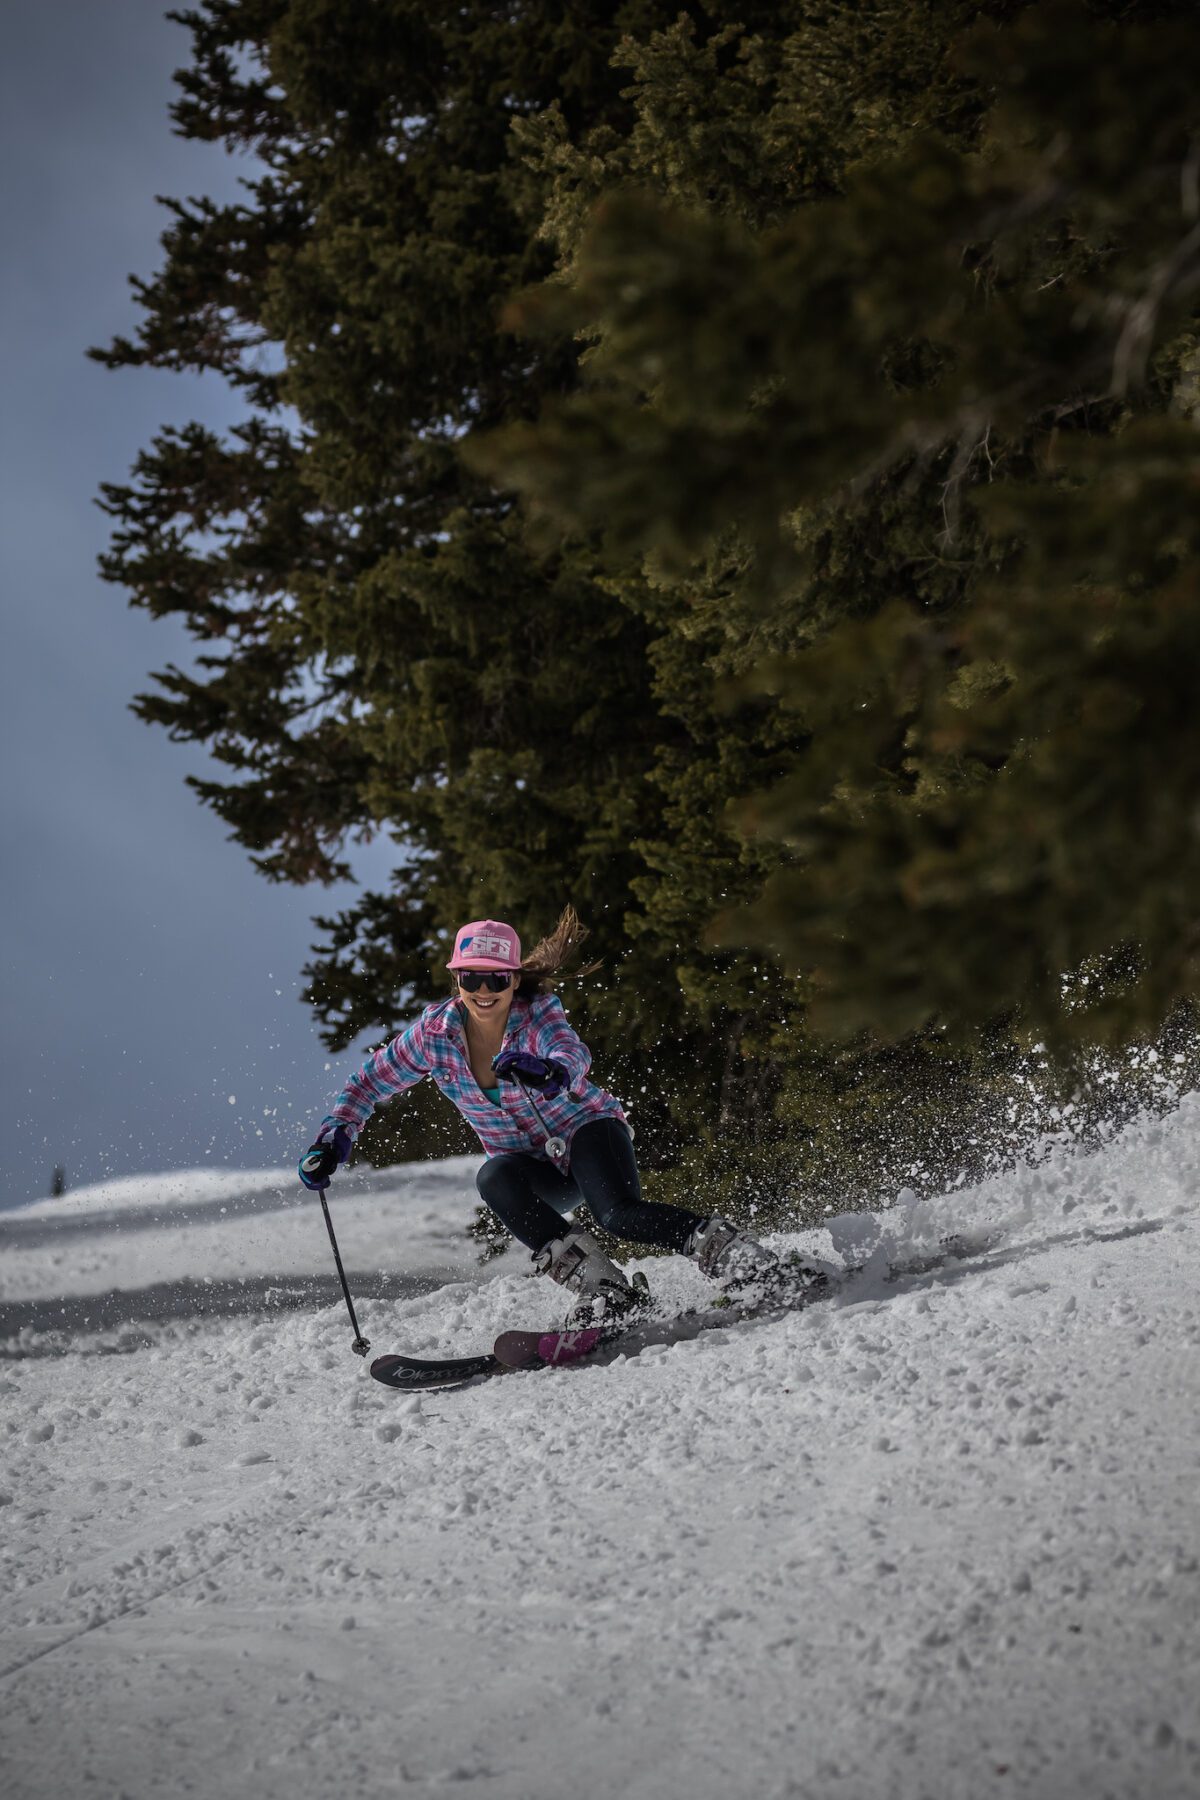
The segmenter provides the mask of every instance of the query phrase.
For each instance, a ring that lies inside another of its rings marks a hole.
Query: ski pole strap
[[[548,1156],[556,1163],[566,1155],[566,1143],[562,1137],[551,1133],[546,1121],[529,1087],[522,1082],[523,1091],[532,1108],[540,1126],[546,1135],[544,1147]]]

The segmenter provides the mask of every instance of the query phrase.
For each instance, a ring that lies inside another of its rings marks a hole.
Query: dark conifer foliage
[[[328,882],[345,872],[347,840],[386,830],[398,844],[394,886],[321,923],[308,994],[332,1046],[391,1030],[436,988],[452,924],[486,909],[537,935],[573,900],[607,968],[569,1000],[614,1087],[634,1103],[644,1161],[679,1167],[674,1186],[717,1183],[722,1158],[761,1194],[801,1167],[830,1186],[923,1161],[931,1179],[969,1160],[973,1120],[1006,1089],[1018,1023],[1103,1025],[1084,1001],[1103,988],[1115,1030],[1155,1023],[1195,982],[1194,531],[1198,191],[1192,10],[1183,6],[891,0],[832,7],[815,0],[423,5],[404,0],[208,0],[178,17],[193,39],[173,115],[182,133],[255,150],[263,167],[238,206],[172,201],[161,270],[138,284],[140,331],[95,354],[111,366],[210,369],[245,399],[245,421],[224,440],[197,426],[162,433],[103,498],[115,524],[104,573],[155,615],[181,617],[199,646],[195,670],[167,667],[135,705],[144,719],[214,751],[229,779],[194,783],[271,880]],[[374,1154],[450,1149],[418,1101],[398,1142],[381,1125]]]
[[[535,937],[572,898],[589,918],[608,974],[579,991],[576,1009],[619,1089],[643,1107],[649,1159],[667,1160],[680,1132],[667,1130],[667,1097],[682,1091],[683,1115],[708,1106],[730,1058],[720,996],[681,994],[675,964],[697,959],[688,911],[647,936],[636,887],[671,827],[650,776],[659,754],[690,757],[686,722],[662,717],[653,691],[646,618],[608,585],[591,547],[532,544],[505,485],[470,471],[457,452],[466,434],[538,414],[544,400],[574,386],[576,353],[568,332],[532,348],[501,324],[508,297],[551,273],[556,252],[544,226],[548,179],[523,152],[513,123],[551,115],[567,140],[631,126],[617,44],[668,23],[676,9],[648,4],[435,8],[389,0],[351,8],[318,0],[215,0],[177,17],[192,31],[193,57],[173,113],[180,131],[255,150],[265,168],[237,207],[173,201],[160,273],[136,284],[144,315],[137,336],[95,353],[113,368],[145,365],[213,370],[246,397],[246,421],[225,440],[199,427],[164,432],[139,458],[131,480],[103,490],[115,531],[103,572],[156,616],[181,616],[200,647],[196,669],[165,668],[135,708],[177,738],[208,744],[230,777],[192,783],[272,880],[327,882],[346,873],[346,838],[386,830],[398,843],[396,884],[323,924],[308,994],[334,1047],[365,1030],[391,1031],[440,978],[448,930],[480,909],[515,918]],[[739,959],[707,952],[699,961],[719,975]]]
[[[928,1],[851,9],[789,8],[795,33],[770,46],[749,30],[703,46],[684,20],[633,54],[638,125],[597,167],[560,153],[559,200],[570,275],[529,292],[508,316],[531,334],[572,328],[588,337],[585,388],[474,451],[477,466],[505,469],[540,517],[598,536],[615,569],[639,564],[670,636],[712,624],[709,667],[733,679],[726,695],[765,703],[765,730],[804,747],[772,780],[744,786],[736,827],[775,856],[751,905],[719,909],[717,941],[766,944],[811,981],[810,1017],[832,1032],[904,1038],[937,1022],[973,1026],[1015,1011],[1045,1032],[1094,1034],[1155,1027],[1200,974],[1193,899],[1200,863],[1194,804],[1200,754],[1190,690],[1200,618],[1195,506],[1200,208],[1200,119],[1192,73],[1200,60],[1200,22],[1190,5],[960,5]],[[694,141],[669,126],[683,108],[711,126]],[[746,119],[763,153],[744,174]]]

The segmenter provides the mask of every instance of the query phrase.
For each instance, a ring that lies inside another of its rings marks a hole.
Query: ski
[[[464,1358],[416,1359],[394,1354],[381,1355],[371,1363],[369,1372],[376,1380],[394,1389],[413,1391],[460,1385],[482,1376],[489,1376],[503,1372],[504,1367],[493,1354],[485,1354]]]
[[[531,1369],[543,1366],[562,1366],[582,1361],[609,1347],[619,1354],[634,1355],[648,1346],[685,1340],[708,1330],[796,1310],[826,1296],[844,1283],[823,1273],[821,1279],[760,1295],[740,1303],[736,1300],[666,1317],[645,1315],[634,1322],[623,1322],[607,1330],[599,1327],[507,1331],[498,1337],[494,1346],[495,1358],[508,1369]]]
[[[869,1263],[840,1270],[831,1264],[820,1265],[815,1279],[796,1279],[740,1299],[730,1295],[704,1308],[669,1316],[646,1314],[606,1329],[598,1327],[509,1330],[498,1335],[491,1353],[464,1358],[416,1359],[394,1354],[380,1356],[370,1366],[371,1376],[390,1387],[408,1392],[463,1385],[482,1376],[579,1363],[608,1348],[618,1355],[634,1356],[651,1345],[681,1342],[713,1329],[782,1316],[851,1290],[870,1274],[886,1283],[931,1274],[951,1263],[981,1254],[992,1246],[991,1236],[973,1239],[947,1238],[933,1254],[898,1261],[882,1271]]]
[[[556,1367],[584,1361],[607,1347],[619,1354],[634,1355],[648,1346],[683,1341],[707,1331],[796,1310],[826,1296],[843,1283],[817,1285],[812,1292],[785,1299],[775,1294],[769,1301],[687,1312],[667,1317],[650,1318],[607,1332],[599,1328],[508,1331],[497,1337],[493,1352],[498,1362],[509,1370],[527,1370],[543,1366]]]
[[[863,1265],[841,1269],[822,1263],[814,1279],[799,1279],[761,1291],[740,1301],[733,1295],[708,1307],[667,1317],[644,1315],[632,1322],[619,1323],[607,1330],[601,1327],[506,1331],[497,1338],[493,1348],[494,1359],[507,1370],[527,1370],[582,1362],[606,1349],[629,1357],[652,1345],[685,1341],[709,1330],[782,1316],[851,1290],[865,1276],[879,1271]],[[979,1254],[990,1246],[990,1237],[971,1242],[950,1237],[934,1253],[895,1263],[880,1276],[886,1283],[936,1272],[948,1263]]]

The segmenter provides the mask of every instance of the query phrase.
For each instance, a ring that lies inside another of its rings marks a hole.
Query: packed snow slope
[[[1192,1800],[1200,1790],[1200,1441],[1200,1105],[1194,1099],[1088,1158],[1066,1152],[967,1192],[845,1219],[791,1241],[867,1270],[833,1298],[774,1321],[745,1322],[601,1364],[523,1374],[417,1398],[382,1389],[354,1356],[341,1303],[317,1306],[307,1277],[327,1274],[329,1252],[318,1208],[259,1176],[108,1189],[7,1217],[0,1232],[3,1608],[0,1624],[0,1787],[8,1800],[178,1793],[288,1800],[470,1792],[480,1800],[549,1800],[593,1792],[646,1800],[975,1800],[992,1794],[1054,1800]],[[480,1269],[455,1233],[471,1212],[468,1162],[344,1178],[333,1205],[355,1287],[391,1271],[361,1310],[375,1352],[468,1353],[503,1329],[558,1317],[562,1299],[509,1256]],[[641,1263],[666,1306],[699,1298],[700,1277],[678,1258]],[[976,1248],[926,1275],[886,1275],[956,1232]],[[224,1312],[204,1308],[207,1276],[224,1294]]]

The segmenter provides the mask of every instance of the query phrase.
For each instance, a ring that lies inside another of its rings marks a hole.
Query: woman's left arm
[[[591,1053],[567,1020],[560,1000],[554,995],[547,995],[534,1002],[532,1045],[535,1054],[559,1064],[567,1071],[567,1091],[575,1098],[585,1084],[591,1065]]]

